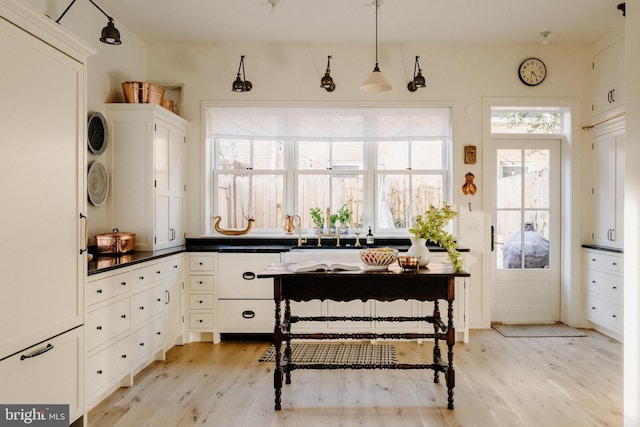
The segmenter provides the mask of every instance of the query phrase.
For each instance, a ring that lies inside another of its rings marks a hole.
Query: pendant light
[[[115,45],[120,45],[121,43],[120,33],[115,26],[113,22],[113,18],[108,15],[105,11],[96,4],[93,0],[89,0],[94,6],[108,18],[108,22],[106,26],[102,29],[100,41],[106,44]],[[55,22],[59,24],[61,20],[76,1],[77,0],[72,0],[72,1],[63,12],[59,18]]]
[[[419,62],[419,56],[416,56],[415,59],[413,79],[408,83],[407,87],[410,92],[415,92],[418,88],[422,88],[426,87],[426,80],[422,73]]]
[[[244,61],[245,55],[241,55],[241,57],[237,75],[237,77],[232,84],[232,92],[249,92],[252,88],[252,84],[250,81],[246,80],[246,76],[244,66]],[[242,79],[241,76],[241,70],[242,72]]]
[[[378,65],[378,10],[382,0],[375,0],[376,14],[375,40],[376,58],[376,62],[373,71],[366,81],[361,85],[360,90],[367,92],[383,92],[392,90],[392,86],[382,74]]]
[[[324,88],[327,92],[331,92],[335,90],[336,86],[331,76],[330,75],[330,61],[332,57],[330,54],[328,57],[326,71],[324,76],[321,80],[321,83],[320,87]]]

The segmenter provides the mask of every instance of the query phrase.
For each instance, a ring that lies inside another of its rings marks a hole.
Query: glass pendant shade
[[[392,87],[388,80],[384,77],[379,68],[377,63],[375,67],[371,74],[364,83],[360,87],[361,90],[367,92],[382,92],[391,91]]]

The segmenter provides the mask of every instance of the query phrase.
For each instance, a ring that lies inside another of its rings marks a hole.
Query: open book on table
[[[322,261],[309,261],[292,264],[288,267],[290,271],[297,272],[329,271],[347,270],[353,271],[362,269],[360,263],[353,263],[334,261],[324,260]]]

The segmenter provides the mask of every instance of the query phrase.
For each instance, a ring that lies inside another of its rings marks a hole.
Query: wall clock
[[[96,155],[100,155],[105,151],[107,143],[107,127],[105,118],[101,113],[97,112],[89,117],[88,128],[88,147],[91,152]]]
[[[521,63],[518,69],[518,74],[521,82],[528,86],[536,86],[540,84],[545,80],[547,73],[546,67],[543,61],[537,58],[528,58]]]

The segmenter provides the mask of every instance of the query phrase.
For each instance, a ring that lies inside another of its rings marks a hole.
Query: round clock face
[[[545,64],[539,59],[535,58],[528,58],[520,64],[518,72],[520,80],[526,85],[530,86],[534,86],[538,85],[543,82],[546,77],[547,72]]]
[[[104,117],[101,113],[95,112],[90,118],[88,124],[88,149],[94,154],[99,155],[105,152],[107,140],[107,132],[106,121]]]

